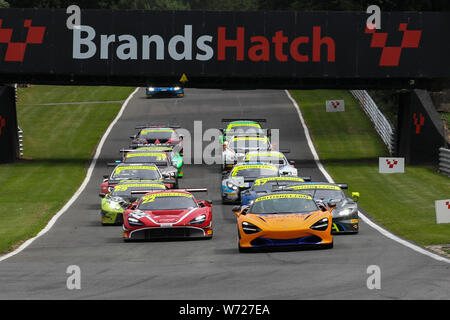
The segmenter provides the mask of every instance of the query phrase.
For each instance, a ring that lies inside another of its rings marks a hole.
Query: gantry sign
[[[4,83],[123,84],[135,85],[176,83],[184,76],[186,87],[227,87],[237,86],[266,88],[337,87],[359,88],[378,87],[421,87],[442,86],[450,77],[449,51],[450,43],[445,35],[450,33],[450,13],[414,12],[400,12],[382,13],[380,29],[369,29],[366,24],[368,14],[360,12],[239,12],[82,10],[80,24],[69,28],[67,24],[69,16],[65,10],[39,9],[1,9],[0,14],[0,81]]]

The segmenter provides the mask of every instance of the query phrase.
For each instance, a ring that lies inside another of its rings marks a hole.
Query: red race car
[[[146,240],[168,238],[202,238],[209,239],[213,237],[212,220],[212,202],[209,200],[198,200],[189,192],[207,192],[207,189],[178,189],[176,190],[152,191],[132,191],[132,193],[147,193],[136,202],[131,204],[123,214],[123,237],[124,241],[137,240]]]

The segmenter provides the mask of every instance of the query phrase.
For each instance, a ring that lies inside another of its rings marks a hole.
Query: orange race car
[[[293,246],[312,247],[333,248],[333,237],[331,233],[332,223],[332,216],[329,208],[321,202],[316,202],[311,196],[291,191],[279,191],[257,197],[251,205],[247,206],[233,206],[232,211],[237,215],[238,231],[238,247],[240,252],[251,250],[255,248],[268,247],[278,247]]]

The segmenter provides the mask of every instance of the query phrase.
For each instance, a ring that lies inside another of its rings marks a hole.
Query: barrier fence
[[[374,101],[371,97],[366,90],[350,90],[353,96],[359,101],[361,106],[370,119],[373,123],[377,132],[387,147],[391,156],[395,151],[395,131],[388,120],[382,113],[379,109]]]

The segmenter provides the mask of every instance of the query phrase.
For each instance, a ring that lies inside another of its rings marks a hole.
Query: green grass
[[[304,91],[291,91],[292,95],[299,104],[319,155],[327,170],[335,181],[349,183],[349,192],[358,190],[361,194],[359,205],[378,223],[389,230],[402,237],[413,241],[420,245],[427,245],[448,243],[450,238],[450,224],[436,224],[436,219],[434,205],[435,200],[448,199],[450,187],[450,179],[436,172],[436,168],[419,166],[407,166],[404,174],[378,174],[378,157],[389,156],[388,151],[375,131],[370,121],[359,106],[357,102],[348,91],[332,90],[306,90]],[[325,100],[341,99],[345,100],[345,112],[339,113],[325,113]]]
[[[41,86],[32,86],[29,88],[19,88],[18,104],[42,104],[68,102],[78,102],[101,101],[118,101],[126,99],[127,95],[129,94],[130,88],[126,87],[100,86]]]
[[[83,181],[89,161],[102,135],[121,107],[121,103],[59,105],[55,106],[33,106],[23,105],[24,101],[39,103],[124,100],[135,88],[39,86],[29,88],[20,88],[18,94],[20,103],[17,107],[18,122],[24,133],[24,159],[13,164],[0,165],[0,236],[0,252],[5,252],[38,233],[58,210],[67,202]],[[53,93],[45,98],[44,93]]]

